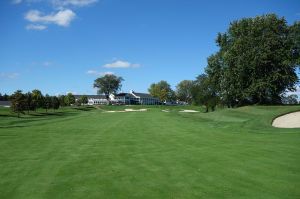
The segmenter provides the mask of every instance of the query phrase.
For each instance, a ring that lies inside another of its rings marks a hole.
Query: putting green
[[[201,111],[200,107],[129,107],[133,109],[144,109],[148,111],[104,113],[106,111],[120,111],[128,107],[105,107],[97,109],[87,109],[83,108],[78,110],[67,108],[51,114],[45,114],[39,113],[21,118],[11,117],[7,109],[0,108],[0,198],[150,198],[296,198],[300,198],[300,129],[282,129],[271,127],[271,121],[278,115],[293,111],[300,110],[300,106],[275,106],[271,107],[257,106],[221,110],[211,113],[200,113],[178,112],[183,109]],[[166,108],[169,112],[163,112]]]

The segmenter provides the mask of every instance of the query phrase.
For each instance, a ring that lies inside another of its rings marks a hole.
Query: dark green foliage
[[[98,94],[105,94],[107,99],[109,100],[109,95],[118,91],[119,91],[122,86],[121,82],[124,80],[122,77],[118,77],[112,74],[106,74],[105,76],[97,78],[98,79],[94,80],[94,88],[97,88],[98,90]]]
[[[32,94],[32,100],[35,105],[35,108],[43,108],[44,106],[44,101],[43,97],[44,98],[40,90],[34,89],[36,90],[33,90],[31,94]]]
[[[61,95],[58,97],[61,108],[62,107],[66,106],[65,99],[66,98],[65,95]]]
[[[9,95],[5,94],[3,96],[0,92],[0,101],[8,101],[9,99]]]
[[[60,102],[58,98],[59,97],[53,96],[51,98],[51,107],[55,110],[59,109],[60,105]]]
[[[23,94],[21,90],[17,90],[12,96],[11,94],[11,110],[19,115],[17,116],[20,117],[20,113],[24,114],[24,110],[26,110],[26,98],[24,94]]]
[[[155,97],[159,98],[162,102],[175,100],[176,96],[175,97],[175,93],[171,88],[167,81],[161,80],[160,82],[151,84],[149,89],[148,90],[150,94],[154,97]]]
[[[84,96],[81,96],[80,100],[82,104],[88,104],[88,97],[86,95],[82,95]]]
[[[193,81],[191,80],[184,80],[180,82],[176,87],[176,97],[180,100],[186,102],[190,104],[192,101],[192,95]]]
[[[50,109],[52,106],[52,100],[51,95],[50,97],[47,93],[44,98],[44,107],[46,110],[47,113],[48,109]]]
[[[69,106],[75,104],[75,98],[73,94],[72,93],[68,93],[64,98],[64,102],[66,106]]]
[[[197,105],[204,105],[206,108],[206,112],[210,111],[209,110],[210,107],[212,111],[214,111],[217,103],[218,99],[216,92],[214,89],[214,88],[210,82],[208,76],[204,74],[201,75],[199,75],[193,83],[193,86],[191,94],[192,94],[193,103]]]
[[[293,44],[292,49],[292,57],[298,66],[300,67],[300,21],[298,21],[293,24],[293,25],[289,27],[289,37]]]
[[[226,33],[221,34],[219,33],[216,41],[221,50],[208,58],[208,64],[206,71],[212,84],[218,92],[217,93],[228,106],[232,106],[248,104],[276,104],[281,103],[281,95],[288,90],[293,92],[295,83],[297,82],[297,76],[295,71],[297,62],[299,64],[299,22],[289,28],[284,18],[279,18],[273,14],[250,18],[245,18],[241,20],[232,22]]]
[[[30,92],[26,93],[25,95],[26,109],[29,115],[29,111],[32,110],[32,111],[36,109],[36,104],[34,100],[33,101],[32,93]]]

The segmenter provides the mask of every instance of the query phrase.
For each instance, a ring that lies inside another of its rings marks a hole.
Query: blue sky
[[[18,89],[26,92],[38,88],[44,93],[55,94],[63,94],[70,92],[81,94],[95,94],[97,90],[93,89],[93,82],[97,77],[107,73],[113,73],[124,78],[122,90],[127,92],[131,89],[141,92],[145,92],[151,83],[163,80],[168,81],[174,89],[177,83],[185,79],[193,79],[205,69],[207,57],[216,51],[215,39],[218,32],[225,32],[230,22],[245,17],[251,17],[268,13],[275,13],[279,16],[284,16],[289,24],[300,19],[300,0],[254,0],[248,1],[234,0],[223,1],[212,0],[208,1],[192,0],[0,0],[0,93],[11,93]]]

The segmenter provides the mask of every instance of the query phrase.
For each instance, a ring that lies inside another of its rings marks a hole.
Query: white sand
[[[198,112],[200,111],[192,110],[183,110],[178,112],[186,112],[193,113]]]
[[[123,112],[140,112],[147,111],[147,109],[126,109],[123,111],[104,111],[107,113]]]
[[[291,113],[278,117],[273,121],[272,126],[280,128],[300,128],[300,110],[299,112],[295,112]]]
[[[171,112],[168,110],[161,110],[164,112]]]

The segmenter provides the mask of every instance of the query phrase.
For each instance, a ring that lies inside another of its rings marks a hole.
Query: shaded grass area
[[[276,106],[272,107],[258,106],[244,107],[236,109],[225,109],[211,113],[178,113],[179,109],[195,109],[199,107],[148,107],[148,112],[112,113],[104,113],[104,110],[121,110],[129,107],[119,106],[105,106],[90,111],[70,109],[61,109],[62,115],[50,115],[43,117],[34,116],[37,120],[26,123],[24,118],[1,117],[0,127],[0,198],[300,198],[300,129],[283,129],[273,128],[270,124],[273,118],[282,113],[300,110],[300,106]],[[167,113],[160,111],[167,108],[171,111]],[[23,125],[23,129],[14,126],[17,124]],[[128,108],[146,108],[139,106],[134,106]]]

